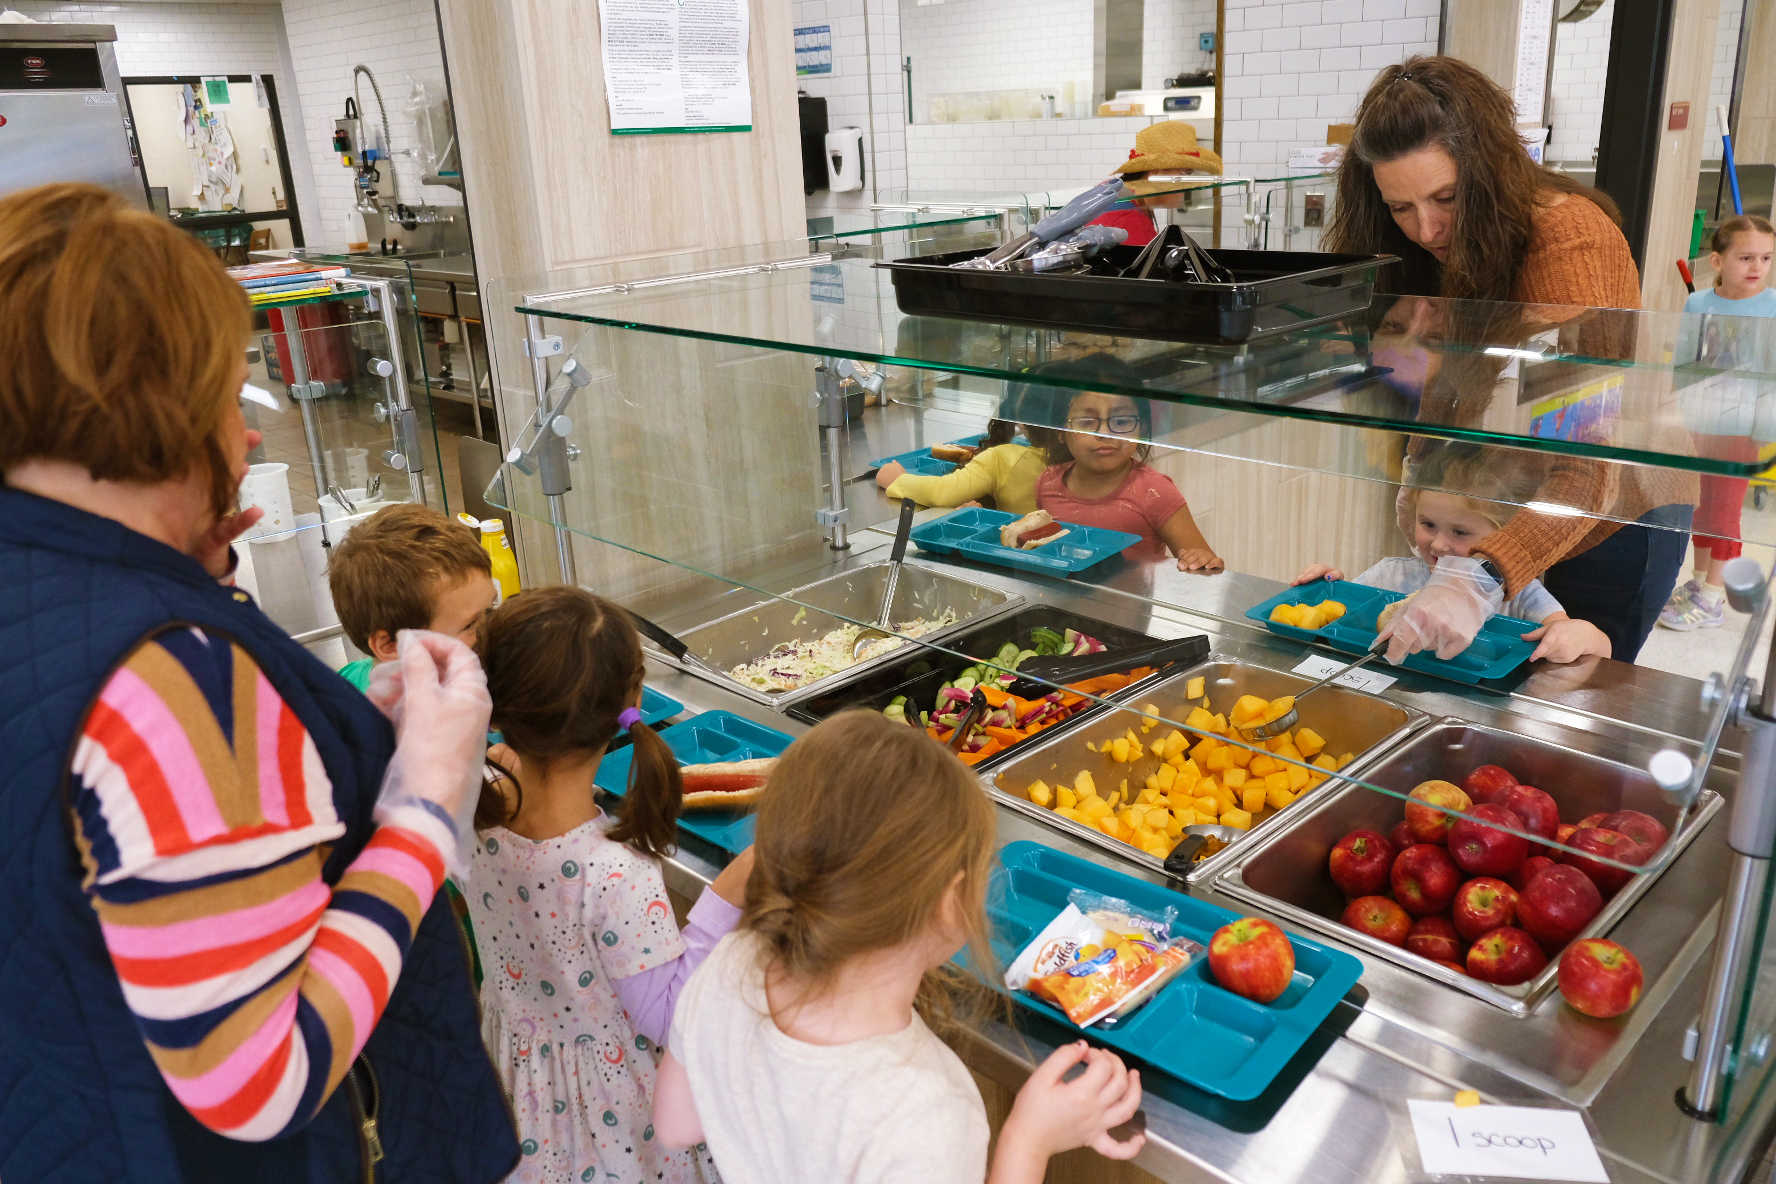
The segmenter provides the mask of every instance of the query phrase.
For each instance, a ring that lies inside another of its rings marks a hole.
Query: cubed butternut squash
[[[1232,810],[1223,813],[1219,819],[1220,824],[1242,830],[1248,830],[1252,822],[1252,813],[1244,810]]]

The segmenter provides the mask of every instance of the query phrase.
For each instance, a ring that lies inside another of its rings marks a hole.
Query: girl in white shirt
[[[1110,1158],[1131,1158],[1145,1137],[1112,1135],[1140,1106],[1139,1077],[1110,1052],[1074,1043],[1052,1053],[1021,1089],[1001,1132],[989,1175],[986,1111],[966,1067],[926,1024],[950,1018],[952,956],[966,945],[983,966],[989,960],[985,895],[994,849],[994,807],[962,763],[921,733],[871,712],[853,712],[821,724],[787,750],[772,775],[757,816],[755,860],[740,926],[719,944],[680,995],[656,1091],[654,1126],[668,1147],[706,1143],[726,1184],[902,1184],[1038,1184],[1051,1155],[1087,1144]],[[1064,1084],[1061,1077],[1083,1061],[1083,1072]]]
[[[1418,464],[1401,490],[1398,505],[1402,529],[1414,550],[1413,556],[1385,558],[1354,578],[1357,584],[1413,594],[1426,586],[1440,557],[1468,557],[1479,542],[1508,523],[1540,485],[1543,475],[1535,461],[1523,459],[1511,450],[1464,443],[1447,443]],[[1531,581],[1498,609],[1500,614],[1535,621],[1539,627],[1520,636],[1539,643],[1530,658],[1568,664],[1586,656],[1611,657],[1612,647],[1608,636],[1592,622],[1571,618],[1539,579]],[[1317,579],[1344,580],[1344,573],[1325,564],[1309,564],[1291,583],[1296,586]],[[1385,609],[1378,630],[1391,618]]]

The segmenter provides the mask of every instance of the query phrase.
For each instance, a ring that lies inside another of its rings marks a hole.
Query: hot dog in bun
[[[739,809],[756,804],[777,758],[758,758],[736,762],[722,762],[681,766],[684,810]]]
[[[1070,533],[1064,525],[1055,521],[1049,513],[1043,510],[1036,510],[1013,522],[1007,524],[1000,529],[1000,540],[1002,545],[1019,549],[1033,549],[1052,543]]]
[[[933,459],[959,464],[965,464],[972,460],[976,454],[977,450],[968,446],[956,444],[937,444],[930,449]]]

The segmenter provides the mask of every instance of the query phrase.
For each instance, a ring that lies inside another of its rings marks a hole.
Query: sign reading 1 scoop
[[[600,0],[603,63],[613,135],[751,131],[751,112],[748,61],[749,23],[747,0]]]

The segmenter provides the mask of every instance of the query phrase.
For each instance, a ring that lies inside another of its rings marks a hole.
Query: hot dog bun
[[[972,460],[976,454],[977,450],[968,446],[953,444],[941,444],[932,446],[931,451],[932,458],[958,464],[965,464]]]
[[[777,758],[757,758],[738,762],[722,762],[681,766],[684,810],[740,809],[756,804]]]
[[[1071,532],[1063,525],[1057,523],[1047,511],[1037,510],[1013,522],[1007,524],[1000,529],[1000,540],[1002,545],[1019,549],[1034,549],[1051,543]]]

